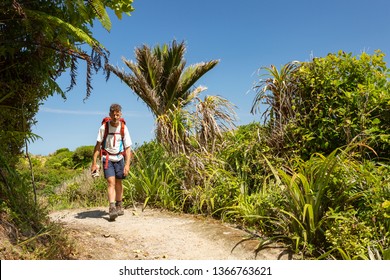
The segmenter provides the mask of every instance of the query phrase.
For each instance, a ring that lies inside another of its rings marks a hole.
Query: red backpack
[[[121,124],[121,128],[119,133],[117,133],[109,132],[109,123],[112,119],[109,117],[105,117],[102,121],[102,126],[104,123],[105,127],[103,139],[101,145],[100,154],[101,158],[103,155],[107,157],[109,155],[117,155],[121,154],[125,157],[125,149],[121,152],[117,154],[114,154],[110,153],[105,149],[106,145],[106,140],[108,135],[114,135],[114,146],[116,142],[116,135],[120,133],[122,141],[124,148],[124,138],[125,136],[124,131],[126,123],[124,119],[122,117],[120,120]],[[104,169],[108,169],[108,160],[106,159],[104,167]]]

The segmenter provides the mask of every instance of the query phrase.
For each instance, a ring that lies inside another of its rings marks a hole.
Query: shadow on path
[[[77,213],[75,217],[75,218],[79,219],[94,218],[104,218],[104,216],[108,214],[106,211],[98,210],[90,210],[92,211],[88,211]]]

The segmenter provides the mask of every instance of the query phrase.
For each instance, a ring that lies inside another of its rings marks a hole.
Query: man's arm
[[[125,156],[125,160],[124,175],[127,176],[129,172],[130,168],[131,157],[132,155],[131,147],[129,147],[131,146],[127,147],[125,151],[126,155]]]
[[[93,160],[91,168],[91,171],[92,173],[96,171],[97,167],[97,159],[100,153],[100,151],[101,143],[97,141],[97,142],[94,149],[93,156]]]

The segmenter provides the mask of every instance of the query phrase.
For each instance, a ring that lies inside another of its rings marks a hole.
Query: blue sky
[[[112,29],[109,33],[96,23],[93,29],[94,36],[110,51],[110,62],[128,71],[121,58],[134,60],[134,49],[146,44],[152,47],[157,44],[170,43],[174,40],[186,42],[187,50],[185,57],[188,65],[219,58],[219,64],[196,83],[209,89],[200,95],[220,95],[237,106],[238,125],[260,120],[260,115],[251,116],[250,111],[254,96],[253,86],[259,79],[259,68],[272,65],[279,67],[293,60],[308,61],[313,57],[322,57],[340,50],[358,55],[364,51],[370,54],[379,49],[390,56],[390,1],[386,0],[320,0],[244,0],[240,1],[224,0],[199,0],[195,1],[175,0],[134,0],[133,5],[135,10],[130,17],[124,16],[121,21],[111,14]],[[98,128],[103,117],[107,116],[110,103],[120,103],[134,143],[140,144],[153,138],[154,121],[150,112],[131,90],[114,75],[107,81],[101,72],[93,76],[93,92],[89,99],[84,102],[85,92],[85,66],[80,62],[79,69],[78,84],[67,96],[67,101],[58,96],[50,97],[42,104],[36,118],[37,122],[32,131],[44,138],[29,145],[29,151],[34,154],[46,155],[64,147],[74,150],[81,145],[95,145]],[[69,76],[65,74],[60,78],[59,82],[65,90],[69,83]]]

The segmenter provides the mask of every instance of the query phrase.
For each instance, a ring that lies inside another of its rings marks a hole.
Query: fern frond
[[[78,67],[77,66],[78,61],[76,57],[72,56],[71,63],[70,71],[70,75],[71,79],[70,84],[67,89],[66,91],[68,92],[73,89],[73,88],[76,84],[77,70]]]
[[[57,17],[53,16],[50,15],[40,11],[32,10],[25,9],[24,11],[28,17],[37,21],[49,24],[60,27],[64,29],[75,37],[81,42],[85,42],[92,47],[98,47],[102,48],[103,47],[98,41],[88,34],[85,31],[70,24]]]
[[[104,5],[103,5],[102,1],[98,0],[89,0],[88,3],[90,4],[99,20],[104,28],[108,31],[110,31],[112,26],[111,21],[107,12]]]

